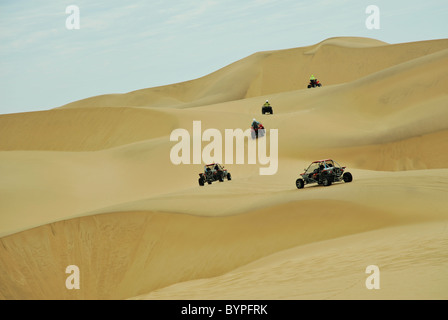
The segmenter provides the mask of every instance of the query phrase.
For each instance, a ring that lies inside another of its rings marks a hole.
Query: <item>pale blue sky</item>
[[[327,38],[339,36],[354,36],[369,37],[392,43],[448,38],[448,0],[313,0],[155,0],[145,1],[91,0],[51,1],[0,0],[0,114],[51,109],[76,100],[107,93],[122,93],[145,88],[175,83],[201,77],[258,51],[285,49],[315,44]],[[380,10],[380,30],[368,30],[365,25],[367,5],[376,4]],[[80,30],[68,30],[64,24],[69,15],[64,12],[68,5],[77,5],[80,10]]]

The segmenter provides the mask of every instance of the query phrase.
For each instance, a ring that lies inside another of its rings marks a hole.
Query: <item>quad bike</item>
[[[212,163],[205,166],[204,167],[204,171],[203,173],[199,173],[199,177],[198,182],[200,186],[204,186],[206,181],[209,185],[210,184],[215,181],[223,182],[226,177],[229,182],[231,179],[231,175],[226,168],[220,164],[216,163]]]
[[[317,183],[317,184],[325,186],[330,186],[332,183],[344,181],[345,183],[349,183],[353,180],[352,173],[345,171],[346,167],[342,167],[335,161],[331,159],[326,159],[324,160],[318,160],[311,163],[304,173],[301,174],[301,177],[296,180],[296,187],[301,190],[307,184]]]
[[[263,105],[262,110],[262,114],[273,114],[273,110],[271,105]]]
[[[264,127],[260,122],[257,127],[254,128],[254,125],[251,125],[251,135],[253,139],[258,139],[259,137],[263,137],[265,134],[265,129]]]
[[[319,80],[315,79],[311,80],[310,81],[310,82],[307,87],[308,88],[310,88],[321,87],[322,85]]]

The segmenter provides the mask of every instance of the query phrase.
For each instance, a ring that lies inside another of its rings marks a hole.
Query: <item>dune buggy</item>
[[[204,166],[204,171],[203,173],[199,173],[199,179],[198,181],[200,186],[204,186],[205,182],[209,183],[207,184],[212,184],[212,182],[217,181],[223,182],[226,177],[227,180],[231,180],[231,176],[230,172],[228,172],[226,168],[220,164],[216,163],[212,163]]]
[[[301,174],[301,178],[296,179],[296,187],[299,189],[303,188],[307,184],[317,183],[317,184],[325,186],[329,186],[333,183],[343,181],[347,183],[353,180],[352,174],[345,171],[346,167],[342,167],[335,161],[331,159],[326,159],[324,160],[318,160],[311,163],[304,173]]]

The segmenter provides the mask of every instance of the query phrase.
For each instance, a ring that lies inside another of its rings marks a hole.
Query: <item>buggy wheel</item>
[[[198,180],[199,186],[204,186],[204,179],[203,178],[199,178]]]
[[[326,178],[323,178],[322,182],[323,186],[330,186],[332,184],[332,180],[331,182],[330,178],[324,177]]]
[[[209,184],[212,184],[212,181],[211,180],[207,180],[208,185]]]
[[[299,190],[300,189],[304,188],[304,180],[299,178],[299,179],[296,180],[296,186]]]
[[[350,172],[346,172],[343,174],[343,178],[344,182],[346,182],[347,183],[352,181],[353,179],[352,174]]]
[[[227,173],[227,180],[229,180],[230,182],[231,178],[231,174],[229,173]]]

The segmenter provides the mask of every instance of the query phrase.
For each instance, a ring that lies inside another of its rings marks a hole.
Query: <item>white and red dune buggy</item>
[[[333,183],[343,181],[347,183],[353,180],[352,174],[350,172],[346,172],[346,166],[342,167],[335,161],[331,159],[327,159],[323,160],[318,160],[311,163],[304,173],[301,174],[301,178],[296,179],[296,187],[299,189],[303,188],[307,184],[317,183],[317,184],[325,186],[329,186]]]

